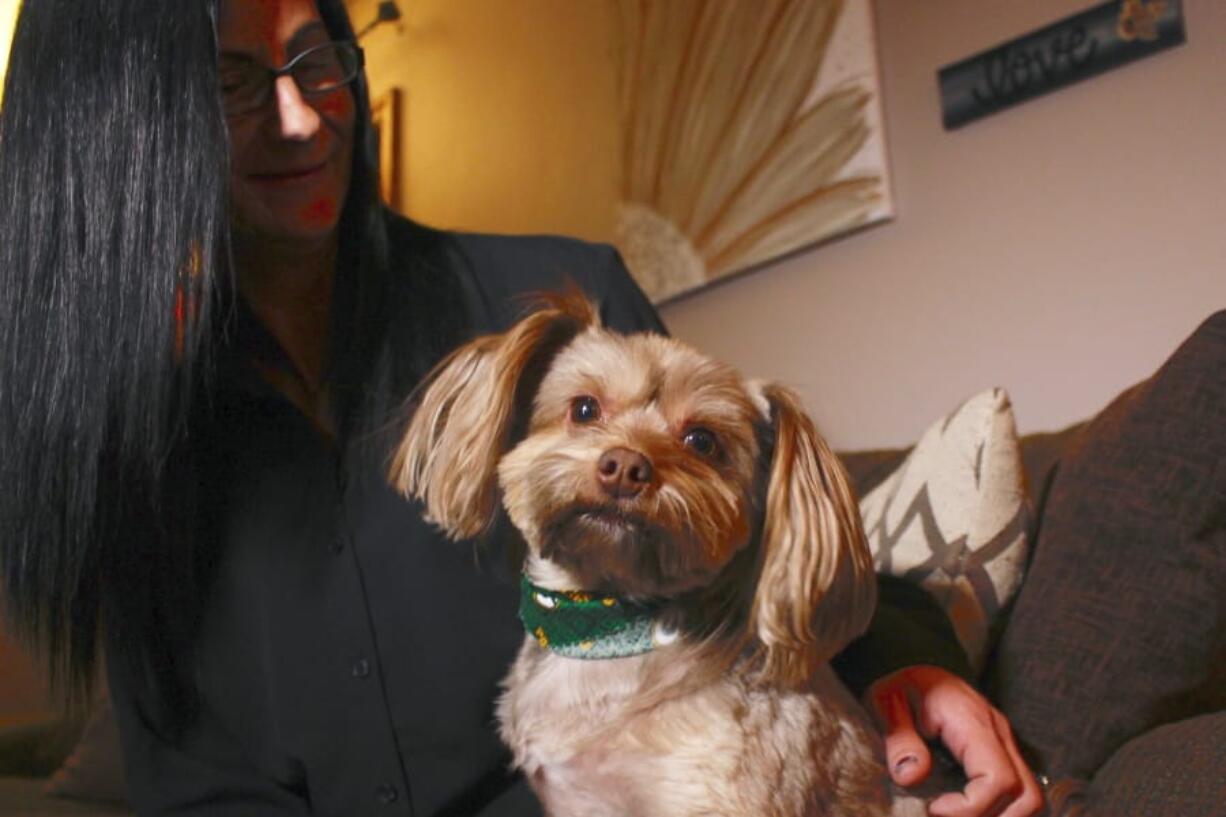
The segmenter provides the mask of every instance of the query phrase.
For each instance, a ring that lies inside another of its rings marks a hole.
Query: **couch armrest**
[[[1226,807],[1226,786],[1222,774],[1222,760],[1226,755],[1226,711],[1219,711],[1160,726],[1133,739],[1116,751],[1094,776],[1085,792],[1082,806],[1063,812],[1068,817],[1117,817],[1124,814],[1135,814],[1147,817],[1188,817],[1192,815],[1221,815]]]
[[[83,725],[80,721],[63,718],[55,718],[30,724],[0,728],[0,776],[23,777],[45,777],[54,772],[68,755],[80,737]]]

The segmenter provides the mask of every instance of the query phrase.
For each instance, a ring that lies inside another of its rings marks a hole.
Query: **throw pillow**
[[[994,660],[990,691],[1038,765],[1052,777],[1090,778],[1122,744],[1159,725],[1226,707],[1226,313],[1212,315],[1151,378],[1128,390],[1092,420],[1062,457],[1047,496],[1032,563]]]
[[[953,623],[954,629],[976,673],[982,669],[989,647],[989,634],[997,616],[1018,589],[1025,568],[1029,514],[1020,448],[1009,398],[1003,389],[992,389],[976,395],[929,427],[899,467],[861,500],[861,513],[878,571],[916,581],[934,595]]]

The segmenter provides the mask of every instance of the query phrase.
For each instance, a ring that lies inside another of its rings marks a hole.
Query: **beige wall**
[[[778,378],[798,388],[836,446],[898,445],[913,439],[931,420],[980,388],[1001,384],[1011,391],[1022,431],[1058,427],[1091,414],[1125,386],[1151,372],[1200,319],[1226,304],[1226,230],[1217,223],[1226,209],[1226,4],[1213,0],[1184,0],[1189,43],[949,133],[941,129],[935,74],[939,67],[1086,8],[1085,0],[876,0],[876,15],[898,218],[893,222],[801,254],[671,304],[661,311],[674,333],[754,374]],[[406,89],[408,213],[440,225],[508,231],[559,231],[597,238],[610,234],[596,207],[611,192],[610,145],[593,143],[590,156],[560,160],[556,150],[612,110],[598,0],[418,0],[402,4],[408,20],[373,32],[365,41],[376,91],[394,83]],[[374,0],[352,2],[358,24],[373,16]]]
[[[605,241],[612,235],[617,165],[615,86],[611,66],[609,5],[603,0],[401,0],[402,22],[382,24],[362,40],[374,98],[397,86],[403,94],[400,180],[405,212],[438,226],[501,232],[557,232]],[[375,19],[376,0],[349,0],[355,28]]]
[[[1095,412],[1119,390],[1150,373],[1203,318],[1226,303],[1226,4],[1216,0],[1184,0],[1189,43],[952,132],[941,129],[935,75],[937,68],[1087,7],[1084,0],[939,0],[877,0],[877,24],[898,216],[895,222],[808,252],[664,309],[673,332],[752,371],[782,378],[798,387],[834,442],[842,447],[904,443],[964,396],[992,384],[1009,389],[1022,431],[1059,427]]]

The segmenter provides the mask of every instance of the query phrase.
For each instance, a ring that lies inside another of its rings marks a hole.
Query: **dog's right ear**
[[[395,453],[389,479],[401,493],[424,501],[427,520],[439,525],[453,539],[471,538],[480,535],[495,521],[498,511],[497,462],[511,446],[514,431],[524,420],[541,379],[554,356],[586,327],[600,325],[594,305],[577,293],[544,296],[546,307],[527,316],[503,334],[479,337],[450,354],[430,373],[417,391],[419,399],[405,435]]]
[[[789,685],[809,679],[817,665],[826,661],[867,628],[876,602],[876,579],[855,496],[843,466],[820,435],[795,394],[777,385],[765,384],[756,387],[772,418],[773,446],[766,497],[761,549],[762,566],[750,614],[750,626],[761,647],[759,652],[764,678]]]

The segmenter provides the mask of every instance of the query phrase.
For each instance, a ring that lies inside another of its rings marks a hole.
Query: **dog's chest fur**
[[[880,740],[860,708],[825,666],[805,692],[756,691],[734,673],[692,683],[695,669],[682,646],[634,657],[590,662],[550,654],[529,638],[506,682],[507,691],[498,705],[503,737],[552,817],[681,817],[703,815],[735,817],[876,817],[914,813],[891,810],[891,794],[881,759]],[[644,678],[652,678],[651,689],[645,689]]]

